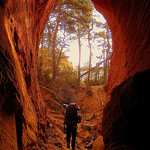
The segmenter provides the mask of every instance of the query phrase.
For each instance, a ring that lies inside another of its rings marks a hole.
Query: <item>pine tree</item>
[[[93,7],[92,2],[89,0],[64,0],[62,1],[61,1],[50,17],[51,23],[50,21],[48,22],[46,27],[47,37],[47,41],[49,41],[49,43],[47,47],[49,48],[52,54],[53,58],[53,80],[55,79],[58,71],[58,64],[61,57],[61,52],[65,46],[65,39],[61,37],[59,37],[58,32],[63,32],[68,33],[67,37],[65,34],[65,38],[69,38],[68,34],[69,35],[76,35],[77,39],[78,39],[79,49],[79,60],[78,73],[78,77],[80,77],[80,72],[81,52],[81,38],[86,34],[89,27],[89,24],[91,20],[91,18]],[[61,50],[59,54],[59,57],[56,57],[56,48],[62,49]],[[56,16],[57,13],[57,18]]]
[[[103,63],[103,65],[104,71],[103,69],[104,75],[104,84],[106,84],[108,80],[108,76],[110,65],[111,50],[110,52],[111,48],[109,39],[110,40],[111,38],[111,33],[109,28],[107,24],[108,23],[101,24],[103,23],[98,23],[98,26],[100,26],[105,30],[98,32],[100,33],[97,33],[95,34],[95,38],[100,38],[99,42],[100,44],[99,43],[100,48],[102,46],[103,59],[102,58]],[[102,57],[97,57],[101,59]]]
[[[73,0],[68,1],[70,2],[66,2],[68,3],[70,8],[71,8],[71,16],[70,20],[69,29],[71,29],[73,33],[77,35],[79,51],[79,55],[78,72],[78,77],[80,82],[80,70],[81,66],[80,68],[81,62],[81,38],[86,35],[89,29],[89,26],[92,20],[91,17],[92,19],[92,12],[94,8],[92,2],[88,0],[77,0],[79,1]]]

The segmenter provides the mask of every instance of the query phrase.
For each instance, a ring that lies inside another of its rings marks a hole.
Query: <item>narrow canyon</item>
[[[101,146],[97,146],[97,150],[103,149],[108,150],[129,150],[146,149],[149,145],[148,138],[149,140],[149,125],[148,114],[150,114],[148,103],[150,99],[149,91],[150,89],[150,25],[149,8],[150,4],[150,0],[92,0],[96,9],[105,17],[112,33],[113,47],[113,52],[111,60],[111,67],[109,72],[107,96],[104,105],[102,124],[102,135],[105,147]],[[59,0],[1,0],[0,3],[0,149],[5,150],[30,149],[42,139],[46,142],[48,138],[48,131],[52,127],[47,125],[47,108],[42,96],[37,77],[37,65],[39,45],[41,37],[50,14],[58,4]],[[101,137],[93,144],[96,145],[100,144]]]

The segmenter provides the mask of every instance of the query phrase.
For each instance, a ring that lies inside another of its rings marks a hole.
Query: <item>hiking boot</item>
[[[67,148],[70,148],[70,143],[67,143]]]

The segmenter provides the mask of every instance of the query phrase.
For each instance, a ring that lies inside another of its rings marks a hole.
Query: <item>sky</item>
[[[70,43],[69,50],[69,51],[65,54],[69,56],[69,61],[71,61],[72,62],[74,67],[77,67],[78,65],[79,59],[79,55],[78,40],[74,40],[74,41]],[[86,39],[82,39],[81,44],[82,42],[81,53],[81,67],[83,67],[89,60],[89,53],[88,40]],[[92,66],[95,66],[97,62],[98,64],[98,59],[95,57],[100,55],[100,49],[99,51],[97,47],[98,43],[95,41],[91,41],[92,47],[92,55],[93,53],[92,60]],[[103,23],[107,22],[106,21],[102,14],[101,14],[97,11],[95,9],[94,13],[96,21],[98,21]],[[94,27],[93,31],[94,29],[95,33],[96,31],[98,32],[101,30],[98,28]]]

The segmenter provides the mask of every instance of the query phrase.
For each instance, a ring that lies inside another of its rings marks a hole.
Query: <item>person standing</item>
[[[75,103],[71,103],[67,106],[66,111],[64,122],[64,130],[66,130],[66,135],[67,139],[66,137],[67,143],[67,148],[70,148],[70,139],[72,135],[72,150],[75,150],[75,145],[77,130],[77,124],[81,122],[82,118],[80,112],[79,114],[80,107]]]

